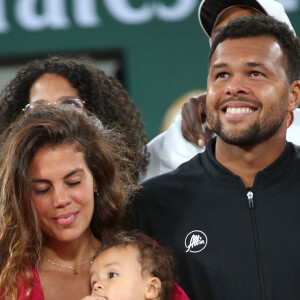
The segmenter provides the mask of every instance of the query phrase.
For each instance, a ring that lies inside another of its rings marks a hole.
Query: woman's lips
[[[64,226],[68,226],[72,225],[75,221],[77,217],[78,212],[74,212],[72,213],[65,214],[54,218],[52,219],[59,225]]]

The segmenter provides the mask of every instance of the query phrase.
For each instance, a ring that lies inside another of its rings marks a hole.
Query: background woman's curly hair
[[[137,181],[139,174],[145,171],[149,154],[146,149],[146,136],[143,128],[144,126],[140,118],[140,113],[136,108],[135,103],[130,99],[128,94],[117,79],[111,76],[107,76],[103,71],[93,66],[91,61],[86,58],[69,58],[56,56],[40,60],[36,60],[29,63],[18,72],[16,76],[6,87],[1,94],[0,117],[0,133],[11,123],[16,120],[22,109],[28,104],[31,86],[40,77],[46,73],[52,73],[60,75],[66,78],[78,92],[80,97],[86,104],[86,108],[98,117],[106,127],[116,129],[123,133],[124,139],[127,145],[132,151],[128,154],[131,161],[135,163],[132,171]]]

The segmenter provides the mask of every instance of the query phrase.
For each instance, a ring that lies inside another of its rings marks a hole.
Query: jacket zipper
[[[254,202],[253,197],[254,196],[252,191],[248,191],[247,193],[247,197],[250,211],[251,221],[253,231],[255,248],[256,252],[257,262],[258,264],[259,278],[261,293],[261,299],[264,300],[266,299],[265,284],[264,280],[263,271],[262,261],[260,248],[258,231],[256,217],[255,210],[255,206]]]
[[[258,233],[256,218],[255,211],[255,207],[253,197],[253,192],[248,190],[247,195],[250,212],[252,228],[254,238],[254,242],[256,253],[257,262],[258,268],[259,281],[261,293],[261,299],[263,300],[267,299],[266,294],[264,277],[263,273],[263,269],[261,255],[259,244],[259,240]]]

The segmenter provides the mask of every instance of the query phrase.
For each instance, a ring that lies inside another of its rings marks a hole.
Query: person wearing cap
[[[133,206],[135,213],[137,228],[173,250],[180,284],[192,300],[267,300],[300,299],[300,212],[299,189],[300,167],[300,148],[286,141],[287,122],[288,114],[298,106],[300,101],[300,42],[286,24],[266,15],[259,14],[234,20],[221,30],[213,42],[210,53],[207,83],[207,119],[216,136],[208,142],[206,150],[173,171],[153,178],[145,182],[135,197]]]
[[[139,180],[142,182],[153,177],[175,169],[182,163],[187,161],[197,154],[204,151],[205,145],[212,135],[212,133],[207,126],[201,126],[201,118],[205,120],[205,94],[191,98],[183,107],[183,118],[179,115],[167,131],[163,132],[148,143],[147,148],[151,155],[149,161],[145,175]],[[204,31],[211,41],[222,27],[226,26],[228,22],[240,16],[248,16],[261,13],[272,16],[278,20],[286,23],[294,33],[295,32],[286,14],[282,5],[276,1],[272,0],[203,0],[199,7],[199,21]],[[287,140],[292,142],[297,145],[300,145],[300,109],[296,109],[289,117],[287,136]],[[197,141],[200,140],[200,147]]]
[[[294,33],[295,33],[294,29],[291,24],[288,17],[285,12],[283,6],[279,2],[272,0],[221,0],[223,1],[215,0],[202,0],[199,7],[198,14],[200,23],[204,31],[210,39],[219,31],[221,27],[225,26],[229,21],[225,20],[223,13],[232,8],[240,8],[239,10],[235,10],[231,15],[231,20],[239,16],[246,15],[251,15],[257,13],[262,13],[273,17],[278,20],[287,24]],[[219,25],[224,22],[221,26]]]

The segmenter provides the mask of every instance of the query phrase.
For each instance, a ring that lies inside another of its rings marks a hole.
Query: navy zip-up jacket
[[[138,229],[153,237],[160,243],[170,248],[175,258],[179,283],[191,299],[206,300],[210,299],[219,300],[287,300],[300,299],[300,150],[291,143],[287,143],[284,153],[272,164],[257,174],[252,189],[247,189],[239,178],[217,162],[214,154],[215,138],[207,144],[207,150],[182,165],[174,171],[151,179],[145,182],[135,198],[134,205]]]

